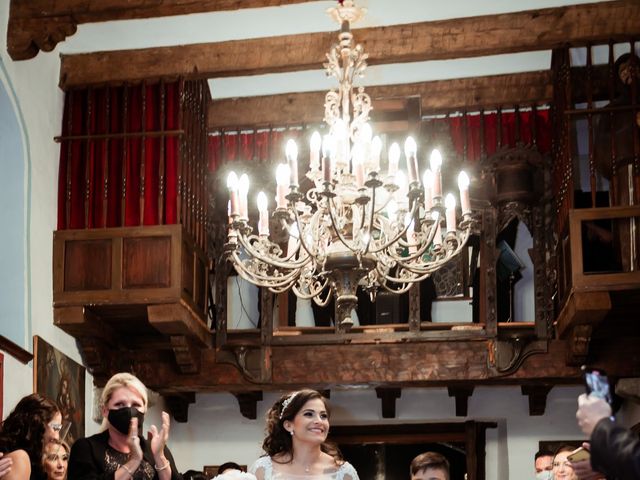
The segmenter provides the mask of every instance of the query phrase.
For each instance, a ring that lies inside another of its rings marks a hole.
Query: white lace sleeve
[[[261,457],[254,462],[249,469],[249,472],[255,475],[258,480],[272,480],[272,464],[270,456],[265,456]]]
[[[336,480],[359,480],[358,474],[353,466],[349,462],[345,462],[340,468],[337,473]]]

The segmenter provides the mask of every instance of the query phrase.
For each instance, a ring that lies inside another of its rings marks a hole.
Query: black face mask
[[[120,432],[125,435],[129,433],[131,420],[133,418],[138,418],[138,435],[142,437],[142,430],[144,418],[144,413],[141,413],[136,407],[123,407],[118,409],[110,409],[107,417],[110,424]]]

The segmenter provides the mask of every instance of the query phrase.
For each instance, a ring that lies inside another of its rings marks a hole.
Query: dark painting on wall
[[[65,439],[70,445],[78,438],[84,437],[85,427],[85,368],[80,365],[39,337],[34,335],[34,391],[43,395],[56,402],[61,410],[63,418],[63,430],[61,434],[67,431]],[[66,427],[69,423],[68,432]]]

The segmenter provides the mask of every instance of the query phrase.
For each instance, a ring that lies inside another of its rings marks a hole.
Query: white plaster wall
[[[549,393],[545,415],[533,418],[528,415],[528,399],[520,393],[520,387],[484,387],[476,389],[469,402],[469,415],[466,419],[497,421],[500,427],[487,431],[487,480],[519,480],[533,477],[533,457],[538,447],[538,440],[583,439],[575,420],[576,398],[584,390],[579,387],[556,387]],[[278,394],[265,394],[264,400],[258,403],[258,420],[249,420],[241,416],[236,399],[230,394],[199,394],[189,409],[189,422],[185,424],[173,423],[170,443],[171,449],[181,470],[218,464],[230,460],[249,465],[261,454],[265,413],[278,397]],[[404,389],[396,407],[398,419],[382,419],[380,403],[373,390],[331,390],[332,424],[388,424],[457,421],[466,420],[455,416],[455,401],[447,395],[446,388],[432,389]]]

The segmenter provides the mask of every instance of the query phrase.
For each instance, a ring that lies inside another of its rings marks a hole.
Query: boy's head
[[[449,480],[449,461],[442,455],[435,452],[425,452],[415,457],[411,463],[410,470],[411,480]]]

